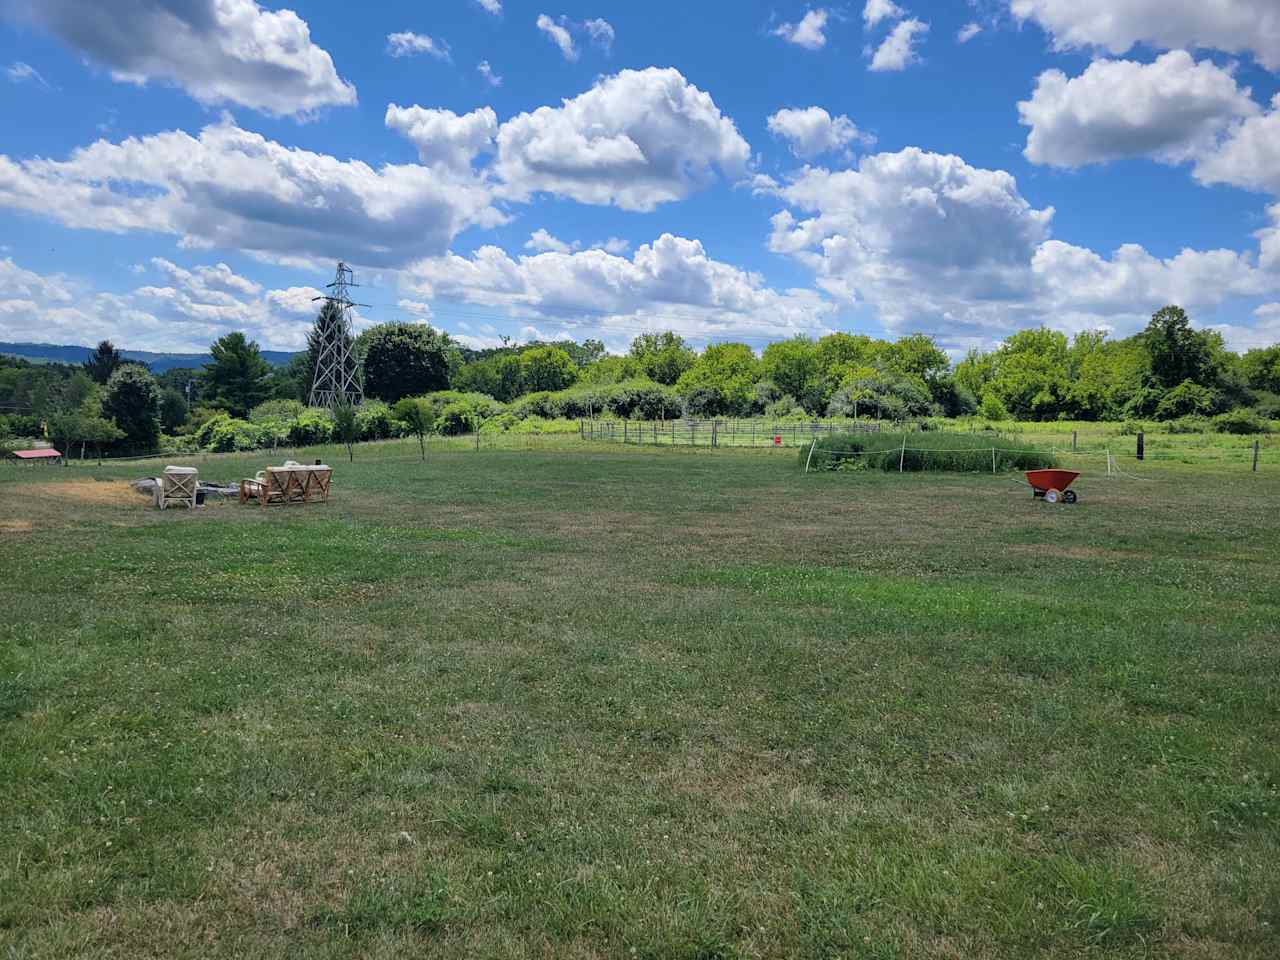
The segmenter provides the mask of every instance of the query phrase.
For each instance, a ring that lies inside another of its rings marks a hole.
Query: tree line
[[[955,365],[932,338],[915,333],[892,341],[841,332],[815,339],[802,336],[769,344],[759,355],[744,342],[715,343],[698,352],[673,331],[645,333],[633,339],[627,354],[609,355],[600,340],[539,342],[474,350],[425,324],[387,323],[367,329],[350,343],[366,401],[348,415],[306,409],[323,327],[339,319],[328,304],[318,316],[306,348],[283,367],[266,362],[257,344],[236,331],[216,340],[202,369],[177,368],[155,376],[142,365],[128,361],[106,340],[78,367],[0,358],[0,436],[44,436],[68,449],[150,453],[166,435],[206,449],[234,449],[476,429],[505,429],[525,419],[607,415],[647,419],[762,415],[772,417],[852,416],[899,420],[912,417],[980,415],[988,420],[1175,420],[1232,416],[1262,421],[1280,416],[1280,344],[1234,354],[1215,331],[1194,329],[1186,312],[1175,306],[1161,308],[1135,336],[1114,340],[1097,331],[1068,336],[1044,327],[1016,332],[991,351],[971,351]]]

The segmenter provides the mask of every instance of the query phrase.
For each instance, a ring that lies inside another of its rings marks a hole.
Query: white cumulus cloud
[[[497,135],[498,154],[493,170],[506,184],[504,195],[519,201],[541,191],[592,204],[612,204],[625,209],[647,211],[666,201],[681,199],[713,180],[717,169],[734,178],[745,170],[751,151],[731,119],[723,115],[710,96],[691,84],[675,69],[650,68],[639,71],[627,70],[601,80],[588,91],[555,107],[544,106],[530,113],[522,113],[502,124]]]
[[[74,0],[11,0],[18,16],[43,28],[92,61],[107,67],[115,80],[142,84],[152,79],[175,84],[203,104],[238,104],[270,114],[306,116],[323,107],[355,104],[357,90],[338,75],[330,54],[312,42],[308,24],[290,9],[267,11],[252,0],[96,0],[90,4]]]
[[[919,61],[915,46],[919,38],[929,31],[929,24],[913,18],[899,22],[874,52],[868,69],[876,72],[897,71],[903,70],[908,66]]]
[[[1041,72],[1031,99],[1018,104],[1021,122],[1030,127],[1024,155],[1034,163],[1073,167],[1136,156],[1150,156],[1168,163],[1179,163],[1213,148],[1219,136],[1236,121],[1261,112],[1247,88],[1240,88],[1232,74],[1208,60],[1197,62],[1185,51],[1172,51],[1147,64],[1124,60],[1095,60],[1079,77],[1069,78],[1057,68]]]
[[[825,31],[829,17],[828,12],[824,7],[808,11],[800,21],[793,23],[783,23],[772,32],[788,42],[812,50],[821,49],[827,42]]]
[[[891,333],[927,332],[951,349],[988,345],[1017,329],[1043,323],[1069,332],[1099,328],[1126,334],[1139,330],[1153,311],[1166,303],[1180,303],[1192,310],[1213,310],[1235,298],[1265,296],[1280,289],[1280,272],[1269,265],[1270,230],[1259,234],[1259,254],[1226,250],[1188,250],[1161,260],[1134,243],[1120,246],[1110,257],[1050,237],[1053,208],[1035,209],[1021,196],[1014,178],[1005,171],[975,168],[958,157],[910,149],[864,157],[853,169],[832,171],[808,166],[771,191],[789,204],[774,217],[770,248],[812,268],[818,286],[842,302],[870,304]],[[1280,206],[1271,212],[1280,242]],[[1273,253],[1280,264],[1279,241]]]
[[[784,337],[803,332],[823,333],[834,306],[813,291],[778,291],[764,285],[760,277],[709,257],[701,242],[665,233],[652,243],[641,245],[629,259],[598,249],[575,252],[550,251],[514,258],[496,246],[483,246],[469,258],[454,254],[419,261],[406,271],[401,281],[411,294],[433,300],[444,299],[505,309],[516,315],[559,323],[581,336],[583,331],[624,343],[643,330],[662,326],[702,340],[712,337]]]
[[[1280,196],[1280,93],[1272,101],[1270,110],[1247,118],[1231,128],[1215,149],[1207,152],[1199,158],[1194,169],[1196,179],[1206,184],[1223,183]]]
[[[965,44],[982,32],[982,26],[975,22],[969,22],[962,27],[957,33],[957,42],[961,44]]]
[[[1010,0],[1010,8],[1016,19],[1034,21],[1050,34],[1057,49],[1099,47],[1119,56],[1141,42],[1162,49],[1207,48],[1236,53],[1251,53],[1269,70],[1280,70],[1280,5],[1273,0]]]
[[[855,144],[870,145],[875,143],[875,137],[862,132],[845,114],[834,118],[824,109],[814,106],[803,109],[783,108],[767,118],[767,126],[770,132],[789,141],[791,152],[801,159],[811,159],[824,153],[843,151]]]
[[[501,0],[476,0],[477,3],[487,12],[493,15],[498,16],[502,14],[502,9]]]
[[[577,245],[572,245],[560,240],[551,234],[543,227],[531,234],[529,240],[525,242],[524,248],[540,252],[552,251],[562,253],[570,253]]]
[[[864,26],[869,29],[886,20],[894,20],[901,19],[904,15],[904,10],[890,0],[867,0],[863,12]]]
[[[472,224],[496,225],[505,219],[490,205],[491,190],[470,175],[450,175],[447,168],[388,164],[376,169],[365,163],[283,146],[225,120],[204,128],[196,138],[178,131],[125,139],[117,144],[103,139],[72,152],[66,160],[0,158],[0,206],[26,210],[71,227],[119,233],[140,230],[176,236],[184,246],[238,249],[281,263],[344,259],[371,265],[392,264],[445,249],[459,231]]]
[[[473,160],[480,152],[490,150],[498,131],[497,117],[492,108],[485,107],[461,116],[444,109],[429,109],[418,106],[404,107],[389,103],[384,118],[386,126],[402,134],[416,146],[423,163],[433,167],[440,166],[456,171],[470,171]]]
[[[502,85],[503,77],[497,74],[493,69],[487,60],[482,60],[477,65],[477,70],[491,86],[497,87]]]

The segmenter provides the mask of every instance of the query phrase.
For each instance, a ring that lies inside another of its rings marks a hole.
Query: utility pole
[[[319,339],[316,363],[309,398],[310,406],[332,408],[344,403],[356,404],[364,400],[357,362],[352,350],[351,322],[350,317],[352,307],[368,305],[354,303],[349,296],[349,288],[356,286],[351,268],[343,262],[338,262],[334,281],[326,286],[332,293],[312,300],[324,301],[317,327]]]

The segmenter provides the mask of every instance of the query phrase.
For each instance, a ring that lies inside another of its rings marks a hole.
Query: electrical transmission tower
[[[316,326],[317,354],[309,400],[310,406],[331,408],[344,403],[355,404],[364,400],[358,367],[353,350],[350,315],[352,307],[362,306],[353,302],[349,295],[349,288],[356,286],[351,268],[339,261],[334,281],[326,286],[332,294],[312,299],[324,301]]]

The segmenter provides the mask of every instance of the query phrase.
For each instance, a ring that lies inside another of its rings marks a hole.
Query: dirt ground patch
[[[7,533],[26,533],[30,532],[34,529],[33,524],[28,521],[8,520],[0,519],[0,532]]]
[[[18,484],[11,488],[14,495],[19,498],[25,495],[69,501],[80,503],[117,505],[144,502],[130,488],[126,481],[75,480],[75,481]]]

